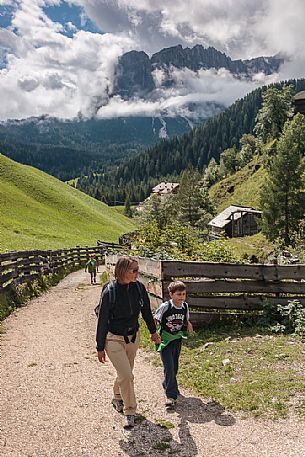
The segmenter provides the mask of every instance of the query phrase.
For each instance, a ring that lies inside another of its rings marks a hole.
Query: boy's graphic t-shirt
[[[157,310],[154,317],[159,322],[161,326],[161,330],[164,330],[170,333],[174,334],[178,332],[183,329],[187,320],[189,320],[189,312],[187,303],[183,302],[182,307],[176,307],[172,301],[172,300],[166,302],[161,304]]]

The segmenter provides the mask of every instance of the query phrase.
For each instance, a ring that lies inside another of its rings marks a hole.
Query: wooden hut
[[[238,237],[255,234],[260,231],[259,222],[262,212],[250,207],[244,207],[235,205],[231,205],[224,210],[208,223],[210,230],[210,234],[212,238],[219,238],[223,236],[234,237]]]
[[[305,91],[299,91],[294,97],[294,114],[300,113],[304,115],[305,115]]]

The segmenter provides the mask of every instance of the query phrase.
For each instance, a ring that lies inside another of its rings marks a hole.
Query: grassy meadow
[[[78,245],[94,245],[98,239],[117,243],[119,234],[133,230],[135,227],[131,220],[104,204],[75,189],[67,184],[32,167],[17,163],[0,154],[0,252],[25,249],[53,249]]]
[[[305,403],[304,398],[305,380],[303,367],[305,359],[304,350],[304,343],[301,337],[293,335],[279,335],[265,333],[262,329],[255,327],[239,327],[228,326],[221,328],[202,329],[194,332],[183,346],[179,364],[178,383],[183,387],[192,389],[194,393],[210,398],[217,402],[230,411],[238,412],[244,418],[250,416],[274,419],[286,418],[291,413],[301,417],[305,417]],[[144,323],[141,325],[142,345],[146,351],[154,351],[154,346],[150,341],[150,337]],[[161,366],[159,353],[151,352],[154,363]]]

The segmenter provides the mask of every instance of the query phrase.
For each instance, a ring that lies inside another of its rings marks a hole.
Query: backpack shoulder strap
[[[115,302],[116,296],[116,285],[115,281],[110,281],[109,283],[105,283],[102,288],[102,291],[99,303],[98,304],[95,308],[94,310],[97,317],[98,317],[101,308],[102,300],[103,296],[106,290],[108,291],[109,295],[109,302],[110,308],[112,308]]]
[[[168,311],[170,310],[171,306],[170,300],[167,300],[165,303],[167,304],[166,309],[165,309],[163,314]]]
[[[110,281],[107,286],[107,287],[109,294],[109,303],[111,307],[115,304],[116,296],[116,285],[115,281]]]
[[[143,290],[144,286],[141,282],[137,281],[136,282],[137,287],[140,297],[140,303],[141,309],[144,305],[144,301]]]

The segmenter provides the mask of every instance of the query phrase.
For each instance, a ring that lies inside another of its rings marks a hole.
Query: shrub
[[[264,315],[260,322],[261,325],[268,328],[273,332],[278,333],[293,333],[301,336],[305,336],[305,309],[298,300],[288,300],[288,303],[284,305],[278,304],[272,304],[267,301],[264,302],[263,307],[264,311]]]

